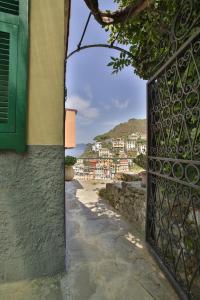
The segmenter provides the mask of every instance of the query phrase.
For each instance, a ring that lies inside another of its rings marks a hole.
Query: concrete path
[[[0,300],[63,300],[63,297],[60,285],[62,277],[61,273],[60,275],[49,277],[38,278],[33,280],[25,280],[16,282],[12,282],[1,284],[0,285]]]
[[[134,226],[129,224],[104,201],[98,197],[98,190],[105,184],[78,181],[66,182],[66,223],[67,247],[68,251],[67,256],[68,273],[62,282],[65,300],[148,300],[152,299],[165,300],[174,300],[178,298],[163,274],[148,252],[144,242]]]

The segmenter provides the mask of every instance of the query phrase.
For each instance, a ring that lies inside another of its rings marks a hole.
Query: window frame
[[[13,102],[11,110],[14,109],[15,117],[15,126],[14,131],[4,132],[0,129],[0,150],[13,150],[17,152],[25,152],[27,149],[26,139],[27,133],[27,115],[28,81],[28,65],[29,31],[29,0],[19,0],[19,16],[13,15],[6,13],[0,12],[0,22],[7,23],[17,28],[18,32],[18,36],[16,45],[17,61],[16,82],[15,99],[16,101],[14,106]],[[15,68],[12,65],[8,68]],[[11,57],[10,62],[13,61]],[[9,80],[9,86],[10,84],[10,78]]]

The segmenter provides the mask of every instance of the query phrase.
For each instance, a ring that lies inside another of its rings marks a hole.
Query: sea
[[[81,155],[85,150],[87,145],[85,144],[78,144],[77,143],[76,148],[72,149],[66,149],[65,152],[65,156],[70,155],[68,156],[80,157]]]

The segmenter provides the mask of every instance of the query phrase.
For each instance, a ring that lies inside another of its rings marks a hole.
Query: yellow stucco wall
[[[29,109],[28,118],[28,145],[63,145],[64,121],[64,36],[64,24],[65,20],[64,15],[64,6],[65,0],[30,0],[30,52],[29,75],[29,94],[28,105]]]

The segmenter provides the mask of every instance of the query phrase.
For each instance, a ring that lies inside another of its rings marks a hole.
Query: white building
[[[76,165],[77,164],[83,164],[83,162],[84,164],[83,159],[79,158],[78,157]]]
[[[127,139],[131,140],[135,140],[136,141],[140,136],[140,134],[138,133],[133,133],[127,137],[129,138]]]
[[[132,140],[134,139],[130,140],[130,139],[126,141],[126,149],[127,151],[134,150],[136,147],[136,140]]]
[[[144,154],[146,154],[147,150],[147,145],[143,143],[137,143],[137,155]]]
[[[95,142],[94,146],[93,144],[92,147],[92,151],[97,152],[102,149],[102,145],[101,142]]]
[[[112,145],[113,149],[119,150],[123,150],[125,146],[125,143],[123,139],[119,138],[116,138],[118,139],[114,139],[112,142]]]
[[[111,154],[109,149],[105,148],[101,148],[98,152],[99,152],[99,157],[109,157],[113,154]]]
[[[131,133],[133,134],[129,135],[127,140],[125,144],[126,150],[128,151],[135,150],[136,148],[136,143],[139,137],[140,137],[139,133]]]
[[[105,177],[105,171],[103,165],[100,163],[99,162],[96,166],[95,175],[95,179],[104,179]]]
[[[75,175],[77,176],[81,176],[81,178],[84,174],[84,166],[83,159],[78,159],[76,164],[74,166]]]

